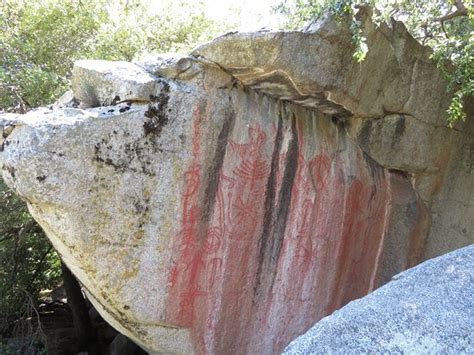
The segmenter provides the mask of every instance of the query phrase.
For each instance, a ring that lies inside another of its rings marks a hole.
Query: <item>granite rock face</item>
[[[474,246],[469,246],[423,263],[394,277],[394,280],[365,297],[350,303],[318,323],[305,334],[295,340],[285,349],[284,354],[370,353],[463,354],[470,354],[474,352]]]
[[[399,23],[377,28],[367,19],[363,21],[369,47],[369,58],[361,64],[354,62],[348,29],[330,20],[315,25],[305,32],[263,32],[226,35],[198,48],[189,57],[162,57],[135,63],[92,61],[78,61],[74,67],[73,100],[69,95],[51,109],[34,110],[24,115],[8,115],[1,118],[0,164],[5,181],[27,202],[30,210],[105,319],[150,352],[229,354],[234,353],[277,353],[318,320],[389,281],[392,276],[426,258],[472,242],[472,119],[453,130],[444,127],[447,104],[446,85],[423,47],[416,43]]]

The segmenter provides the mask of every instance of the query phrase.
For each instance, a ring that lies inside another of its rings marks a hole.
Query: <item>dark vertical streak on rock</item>
[[[282,128],[283,122],[282,113],[280,108],[277,131],[275,139],[275,143],[272,155],[271,168],[267,183],[266,192],[266,196],[264,204],[264,216],[263,220],[262,233],[259,240],[259,252],[258,265],[256,275],[256,284],[254,290],[254,295],[258,294],[262,279],[262,270],[264,265],[265,255],[265,250],[267,249],[268,239],[270,238],[274,221],[273,217],[276,183],[276,176],[278,169],[278,164],[281,148],[283,136]]]
[[[298,149],[298,134],[296,126],[296,118],[293,116],[292,125],[292,139],[289,146],[285,164],[285,169],[279,196],[275,228],[271,252],[272,261],[276,263],[278,259],[283,242],[291,200],[292,191],[298,165],[298,157],[299,153]]]
[[[385,177],[384,176],[385,169],[381,166],[364,151],[362,151],[363,157],[374,181],[374,183],[379,184],[381,180]]]
[[[232,107],[228,107],[225,111],[224,116],[224,122],[218,137],[217,146],[215,153],[212,159],[207,180],[205,191],[203,207],[202,226],[206,227],[209,223],[215,203],[219,181],[220,172],[223,165],[227,144],[235,122],[235,113]],[[203,240],[205,236],[205,233],[199,233],[199,234]]]
[[[361,148],[365,151],[369,151],[370,147],[370,139],[372,128],[372,120],[369,119],[364,121],[363,125],[358,134],[357,141]]]
[[[259,260],[259,268],[257,274],[256,294],[260,293],[262,285],[265,284],[268,289],[272,287],[276,275],[278,260],[283,243],[291,200],[291,196],[297,168],[298,160],[298,135],[296,127],[296,118],[293,116],[292,125],[292,138],[290,142],[286,158],[284,172],[276,209],[274,207],[275,191],[275,178],[270,178],[273,187],[271,189],[272,193],[271,204],[266,206],[264,223],[268,225],[262,232]],[[272,170],[271,174],[275,174],[277,170],[273,170],[273,159],[272,162]],[[268,282],[264,282],[264,277],[269,277]],[[267,217],[267,207],[270,211]],[[278,148],[281,149],[281,141]],[[274,208],[277,212],[273,213]],[[275,169],[277,168],[277,164],[275,164]]]
[[[394,148],[395,144],[400,142],[400,140],[404,133],[406,125],[405,126],[405,121],[406,119],[404,114],[400,114],[395,127],[394,137],[391,144],[391,148]]]

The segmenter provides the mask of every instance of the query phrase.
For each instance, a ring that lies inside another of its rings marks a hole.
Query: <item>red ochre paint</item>
[[[183,177],[184,183],[181,230],[176,238],[175,258],[169,277],[169,291],[166,322],[190,329],[196,352],[200,354],[264,354],[280,352],[285,345],[320,319],[351,300],[362,296],[371,291],[384,231],[386,210],[390,205],[390,197],[387,192],[387,177],[383,170],[377,167],[379,176],[374,177],[360,150],[354,146],[350,156],[338,151],[337,142],[327,143],[312,157],[305,157],[303,128],[298,124],[298,165],[291,192],[290,206],[281,249],[273,265],[275,275],[272,284],[265,287],[271,292],[255,297],[260,241],[265,212],[264,205],[276,136],[275,125],[265,129],[255,123],[247,129],[247,137],[241,141],[229,140],[211,217],[206,226],[202,226],[202,192],[205,176],[201,166],[201,131],[202,113],[196,108],[193,119],[192,159]],[[283,147],[279,154],[275,175],[275,196],[281,191],[287,153]],[[274,202],[275,208],[279,202],[276,197]],[[288,129],[283,134],[292,134]]]

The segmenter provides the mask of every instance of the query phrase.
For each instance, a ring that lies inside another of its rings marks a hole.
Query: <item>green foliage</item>
[[[30,108],[49,103],[60,95],[68,88],[68,78],[73,62],[82,55],[92,55],[93,36],[100,26],[101,21],[104,17],[104,12],[97,6],[97,2],[89,0],[73,1],[58,1],[50,0],[38,1],[4,0],[0,7],[0,110],[9,108],[20,112]]]
[[[351,21],[350,28],[353,35],[352,40],[355,47],[354,56],[358,62],[363,61],[368,50],[365,37],[363,35],[360,21],[354,17],[354,9],[352,1],[334,0],[294,0],[292,1],[283,1],[274,7],[274,11],[279,12],[285,15],[287,19],[285,24],[285,28],[294,29],[300,28],[306,23],[312,20],[317,19],[328,13],[335,17],[339,22],[349,17]]]
[[[67,90],[74,60],[87,58],[92,59],[129,60],[148,52],[187,51],[200,42],[208,40],[225,27],[206,18],[203,11],[204,7],[203,2],[188,0],[171,1],[131,0],[126,1],[120,0],[109,1],[103,0],[4,0],[0,5],[0,110],[18,111],[23,112],[30,108],[50,103]]]
[[[152,3],[147,4],[142,1],[135,0],[124,3],[119,3],[109,9],[111,16],[101,29],[96,38],[96,45],[94,57],[112,60],[131,60],[136,57],[147,53],[186,52],[200,42],[208,40],[215,36],[217,32],[224,28],[213,21],[206,18],[203,12],[204,7],[202,2],[192,2],[188,0],[168,1],[153,4],[153,12],[149,7]]]
[[[52,248],[42,230],[29,214],[24,203],[7,188],[0,178],[0,216],[1,220],[0,231],[0,334],[7,334],[12,331],[13,320],[17,320],[25,311],[24,306],[32,303],[32,307],[37,306],[40,291],[47,288],[52,288],[57,286],[61,277],[60,260]]]
[[[7,107],[12,107],[15,103],[15,95],[17,100],[21,100],[27,107],[35,107],[52,101],[63,93],[66,89],[66,84],[59,75],[53,72],[45,70],[35,64],[19,67],[14,71],[6,71],[0,72],[0,80],[12,84],[9,88],[11,95],[0,95],[0,106]]]
[[[304,23],[318,18],[328,13],[339,19],[346,17],[351,17],[351,29],[355,48],[354,57],[359,61],[363,61],[368,50],[362,30],[361,25],[354,16],[358,6],[371,6],[374,10],[373,18],[376,24],[386,21],[392,17],[403,22],[411,34],[424,45],[430,46],[433,50],[432,58],[445,75],[449,82],[448,92],[454,92],[452,101],[448,111],[448,123],[450,127],[455,121],[465,119],[465,113],[463,109],[463,102],[467,97],[472,96],[474,91],[473,76],[473,23],[474,11],[467,1],[465,5],[461,1],[447,0],[283,0],[273,10],[285,15],[287,19],[285,27],[294,29],[301,27]],[[457,14],[454,16],[444,16],[447,14]]]
[[[63,76],[69,73],[71,64],[82,55],[88,55],[92,53],[92,43],[91,39],[99,29],[101,22],[105,17],[105,11],[99,6],[100,2],[88,0],[74,1],[60,1],[54,0],[32,1],[6,0],[3,5],[2,42],[6,48],[6,54],[17,63],[34,64],[45,70]]]
[[[18,355],[19,353],[17,350],[10,346],[5,344],[0,343],[0,354],[5,355]]]
[[[296,29],[300,28],[309,21],[318,18],[327,12],[334,14],[337,16],[342,14],[348,10],[346,6],[351,4],[342,1],[334,0],[293,0],[291,1],[287,0],[281,2],[274,7],[274,11],[281,13],[287,18],[284,27],[290,29]]]

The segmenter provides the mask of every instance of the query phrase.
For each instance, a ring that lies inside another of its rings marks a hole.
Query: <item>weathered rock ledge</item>
[[[354,62],[348,29],[330,20],[314,25],[308,32],[264,32],[226,35],[196,49],[190,56],[157,58],[137,63],[92,61],[78,61],[73,69],[73,91],[49,109],[34,110],[24,115],[4,115],[1,119],[0,164],[5,181],[27,202],[30,210],[100,312],[115,327],[151,352],[228,354],[233,353],[276,353],[324,316],[389,281],[392,276],[426,258],[472,243],[474,199],[472,179],[474,143],[472,118],[452,131],[445,127],[445,112],[450,100],[444,79],[428,58],[428,51],[413,40],[399,22],[377,28],[367,18],[363,24],[370,52],[363,63]]]

